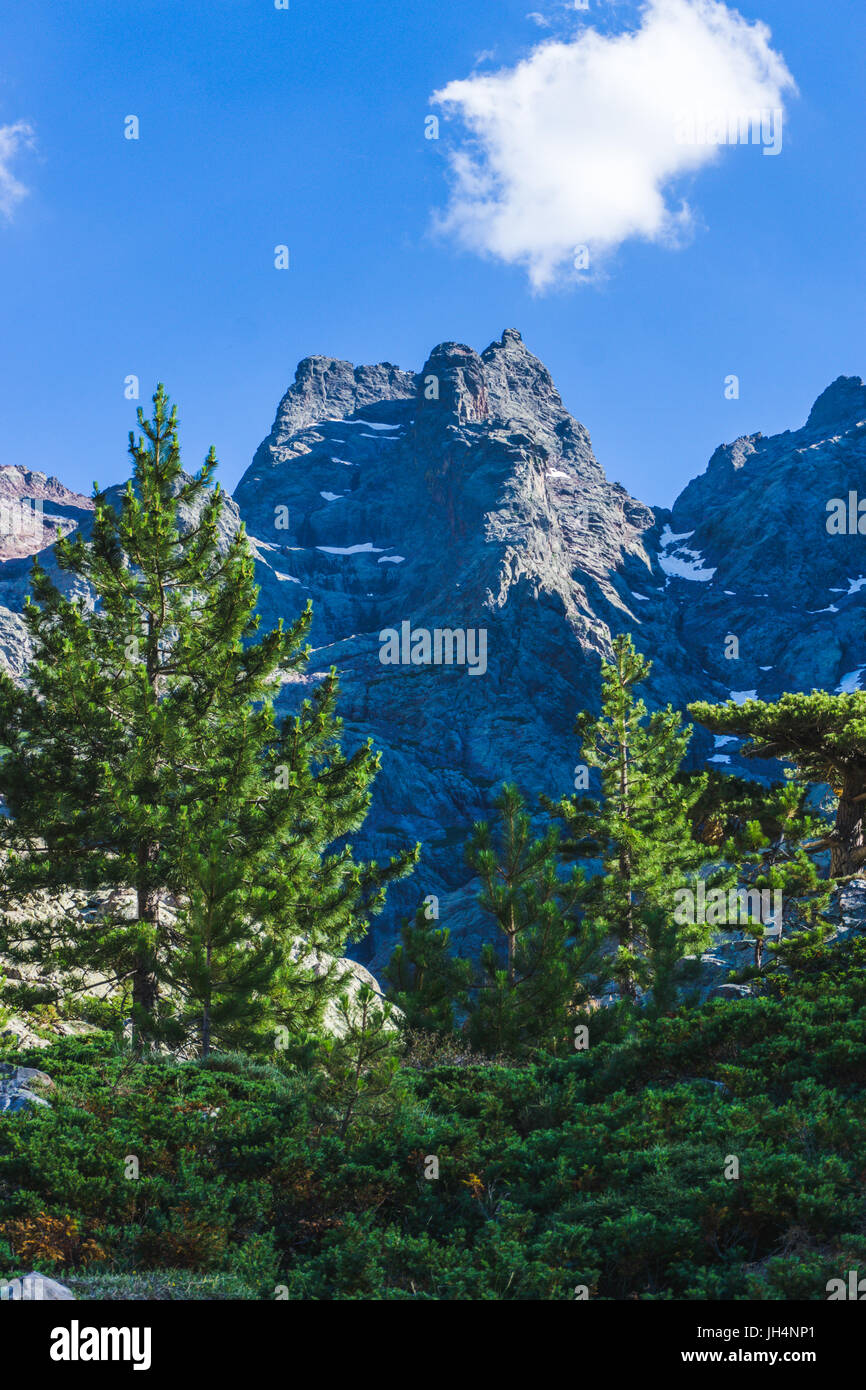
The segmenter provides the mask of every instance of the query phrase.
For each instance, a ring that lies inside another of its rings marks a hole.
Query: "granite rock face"
[[[4,909],[5,919],[21,928],[24,940],[27,923],[56,924],[90,922],[106,919],[135,921],[136,899],[134,891],[121,889],[92,891],[71,888],[33,894],[16,906]],[[55,1017],[47,1021],[31,1016],[26,1009],[16,1011],[15,991],[25,986],[50,991],[57,983],[56,977],[36,963],[14,964],[0,953],[0,978],[5,978],[9,987],[8,1001],[14,1011],[0,1030],[0,1042],[21,1049],[47,1048],[60,1037],[83,1036],[98,1031],[95,1026],[80,1020]],[[339,1037],[346,1031],[346,1021],[338,1005],[339,995],[347,996],[350,1018],[358,1018],[360,990],[368,985],[380,999],[384,995],[378,981],[363,965],[349,958],[310,952],[303,941],[297,941],[293,953],[318,976],[333,971],[341,984],[337,998],[326,1003],[323,1020],[325,1031]],[[0,1061],[0,1115],[16,1113],[30,1107],[51,1104],[36,1092],[54,1084],[44,1072]],[[116,993],[116,986],[106,981],[102,972],[81,972],[76,982],[81,992],[104,1000]],[[179,914],[176,900],[164,898],[160,904],[161,919],[171,925]],[[395,1008],[388,1026],[394,1028],[401,1012]]]
[[[771,700],[786,690],[825,689],[839,693],[860,688],[866,655],[866,388],[860,378],[841,377],[819,396],[803,428],[767,438],[758,433],[717,448],[705,472],[686,486],[670,513],[658,513],[662,527],[658,558],[667,575],[667,596],[678,610],[677,631],[696,664],[736,699],[748,693]],[[737,740],[728,740],[712,755],[717,762],[735,758]],[[836,529],[844,511],[844,532]]]
[[[432,893],[457,938],[473,948],[477,929],[462,849],[470,823],[486,814],[492,795],[504,779],[515,779],[531,797],[570,790],[578,751],[572,728],[577,709],[597,703],[599,665],[616,631],[635,629],[641,647],[657,655],[650,698],[681,703],[707,690],[703,676],[689,679],[690,661],[676,631],[679,617],[657,559],[659,524],[651,509],[605,478],[585,428],[568,413],[545,366],[529,352],[514,329],[479,354],[463,344],[440,343],[415,378],[386,365],[362,369],[316,357],[301,363],[271,430],[234,494],[240,513],[256,541],[265,622],[295,613],[313,598],[311,680],[336,665],[342,681],[342,710],[349,742],[371,735],[384,756],[371,816],[357,842],[359,850],[379,858],[419,838],[424,846],[422,867],[392,892],[388,918],[376,927],[370,958],[381,967],[400,916]],[[466,664],[424,661],[425,632],[435,659],[437,632],[466,634]],[[421,634],[417,661],[412,661],[412,634]]]
[[[23,677],[29,653],[27,633],[20,612],[26,590],[26,577],[32,555],[52,545],[59,529],[66,535],[89,521],[93,508],[92,500],[71,491],[55,478],[40,472],[12,466],[2,466],[0,470],[0,664],[15,680]],[[23,583],[11,578],[13,574],[21,574]],[[7,568],[9,561],[19,561]]]
[[[363,956],[377,970],[387,957],[401,917],[432,893],[457,940],[472,950],[479,931],[462,849],[467,833],[504,780],[517,780],[529,798],[571,790],[578,751],[572,725],[578,708],[597,708],[599,665],[616,633],[628,630],[655,665],[645,693],[649,705],[779,694],[783,689],[853,689],[866,671],[866,537],[857,530],[860,489],[866,506],[866,388],[858,378],[841,377],[818,398],[804,427],[775,437],[749,436],[718,448],[704,473],[687,486],[671,510],[653,509],[607,479],[584,427],[566,409],[547,370],[511,328],[482,353],[453,342],[439,344],[416,375],[387,363],[360,367],[324,356],[304,359],[224,517],[226,539],[242,518],[256,554],[263,624],[293,618],[313,599],[312,656],[307,674],[282,692],[286,709],[333,665],[340,672],[346,745],[371,737],[384,756],[370,816],[354,842],[358,853],[381,858],[415,839],[423,842],[422,865],[394,890]],[[0,563],[0,653],[19,677],[26,666],[26,639],[19,623],[30,561],[18,556]],[[769,777],[774,768],[737,761],[737,743],[696,731],[691,758]],[[845,504],[845,534],[827,530],[838,510]]]

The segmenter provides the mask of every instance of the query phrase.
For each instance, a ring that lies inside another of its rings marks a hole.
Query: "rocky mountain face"
[[[757,434],[720,447],[670,511],[650,508],[607,480],[583,425],[568,413],[545,366],[529,352],[514,329],[480,353],[458,343],[439,344],[417,375],[386,363],[360,367],[323,356],[304,359],[226,514],[227,533],[243,518],[256,552],[264,624],[291,618],[313,599],[312,650],[306,684],[334,666],[340,672],[346,744],[370,737],[383,754],[371,815],[355,842],[358,852],[380,858],[417,838],[424,846],[422,866],[394,892],[364,956],[378,969],[388,954],[400,917],[432,893],[456,938],[472,948],[478,929],[462,847],[472,821],[484,816],[502,780],[515,780],[533,803],[539,790],[554,795],[570,790],[579,753],[572,726],[579,707],[597,708],[599,665],[615,634],[627,629],[655,664],[645,693],[649,705],[779,694],[782,689],[854,689],[866,664],[861,612],[866,600],[866,541],[858,530],[858,485],[865,493],[866,389],[858,378],[840,378],[817,401],[804,427],[769,439]],[[13,670],[23,671],[27,656],[3,625],[19,623],[29,561],[13,557],[0,565],[0,647]],[[735,742],[696,732],[693,761],[715,760],[739,771]],[[845,532],[832,532],[835,499],[845,504]],[[287,707],[301,693],[294,684],[283,691]]]
[[[704,473],[686,486],[670,513],[658,513],[663,526],[657,556],[668,577],[667,593],[678,609],[678,633],[697,666],[724,688],[726,697],[773,699],[786,690],[825,689],[839,693],[859,689],[866,662],[866,388],[860,378],[840,377],[819,396],[803,428],[767,438],[758,433],[717,448]],[[736,761],[737,740],[725,740],[712,756],[716,762]]]
[[[651,510],[605,479],[584,427],[568,414],[547,371],[511,329],[481,355],[455,342],[438,346],[416,377],[389,366],[361,368],[317,357],[301,364],[268,436],[234,494],[239,510],[257,541],[265,619],[296,610],[311,596],[314,610],[312,676],[336,665],[341,675],[343,716],[352,739],[371,734],[384,759],[363,849],[379,857],[416,838],[424,843],[423,866],[395,895],[398,914],[432,893],[457,934],[471,930],[462,847],[471,821],[482,817],[503,778],[514,779],[531,795],[570,788],[577,751],[573,730],[575,711],[596,699],[599,662],[613,631],[645,622],[648,646],[678,648],[666,608],[656,604],[646,619],[631,591],[665,586],[644,544],[657,523]],[[436,661],[436,633],[465,633],[465,662]],[[655,693],[659,699],[675,694],[667,666],[659,665]]]

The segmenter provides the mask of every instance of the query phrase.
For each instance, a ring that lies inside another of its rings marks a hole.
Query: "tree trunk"
[[[156,944],[159,928],[159,894],[150,881],[149,866],[157,857],[159,845],[146,842],[139,843],[137,857],[138,880],[136,885],[138,922],[147,924],[150,941],[137,955],[134,965],[133,988],[133,1043],[139,1050],[143,1041],[141,1026],[136,1016],[136,1004],[150,1021],[155,1017],[159,990],[155,956]],[[147,644],[145,660],[148,681],[155,704],[159,698],[159,676],[158,634],[153,615],[149,613],[146,618],[147,632]],[[158,440],[155,445],[156,463],[158,468],[160,459],[160,445]]]
[[[634,952],[636,944],[635,939],[634,904],[632,888],[632,870],[629,847],[621,845],[619,855],[619,865],[621,880],[626,889],[625,924],[624,936],[629,950]],[[621,814],[627,823],[629,820],[629,752],[626,734],[625,714],[623,709],[620,737],[620,798]],[[637,983],[633,973],[630,969],[624,978],[623,985],[625,996],[634,1002],[637,996]],[[623,687],[623,701],[625,702],[626,693]]]
[[[864,857],[858,850],[862,851],[864,846],[864,832],[863,819],[866,812],[866,800],[857,799],[866,791],[866,768],[856,767],[846,771],[838,804],[836,816],[834,842],[831,847],[831,859],[830,874],[832,878],[844,877],[854,873],[863,865]]]
[[[159,990],[153,943],[139,951],[135,957],[133,969],[133,1042],[139,1050],[143,1040],[141,1024],[137,1015],[143,1013],[150,1019],[155,1018]],[[147,925],[150,929],[149,935],[154,943],[159,927],[159,893],[149,883],[147,877],[147,866],[155,857],[158,847],[144,844],[139,847],[138,856],[139,879],[136,892],[138,921]]]
[[[210,1007],[211,997],[209,992],[204,1002],[202,1024],[202,1055],[205,1060],[209,1057],[211,1045],[211,1011]],[[206,961],[208,981],[208,990],[210,986],[210,970],[212,958],[212,947],[209,939],[206,951]]]

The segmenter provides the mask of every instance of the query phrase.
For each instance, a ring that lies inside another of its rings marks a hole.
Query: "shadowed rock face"
[[[471,949],[478,933],[461,849],[472,821],[482,817],[502,780],[515,779],[529,796],[570,790],[578,752],[572,726],[579,707],[597,707],[599,663],[616,633],[627,629],[655,664],[645,695],[650,706],[752,691],[770,698],[784,689],[835,688],[865,666],[866,536],[827,533],[827,503],[858,488],[866,501],[866,389],[858,378],[840,378],[819,397],[804,428],[767,439],[757,433],[720,447],[670,511],[649,508],[605,477],[584,427],[566,411],[547,370],[511,329],[480,354],[464,344],[440,343],[416,376],[389,364],[359,367],[322,356],[304,359],[225,515],[226,537],[243,518],[256,554],[264,625],[293,617],[313,598],[310,674],[284,691],[285,707],[332,665],[340,672],[346,745],[371,737],[384,756],[370,817],[355,841],[357,852],[381,858],[408,842],[423,841],[423,862],[411,880],[395,888],[368,950],[376,969],[387,956],[399,919],[428,894],[439,895],[441,916]],[[484,664],[383,663],[389,631],[400,646],[405,623],[409,632],[487,634]],[[2,624],[19,624],[29,562],[12,559],[0,567],[0,650],[21,670],[27,653]],[[696,732],[692,760],[730,759],[730,770],[768,775],[773,768],[737,762],[735,740],[716,748],[711,735]]]

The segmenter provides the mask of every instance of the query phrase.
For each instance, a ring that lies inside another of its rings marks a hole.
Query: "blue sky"
[[[607,474],[648,502],[668,504],[719,443],[758,429],[768,433],[801,425],[815,396],[839,373],[865,375],[863,93],[866,82],[866,9],[860,0],[746,0],[739,15],[770,26],[772,50],[797,85],[785,91],[784,149],[774,158],[754,146],[723,148],[706,167],[659,173],[652,188],[629,187],[628,159],[617,164],[618,110],[605,108],[612,40],[649,23],[641,5],[594,0],[586,13],[561,0],[292,0],[288,13],[267,0],[2,1],[0,7],[0,144],[5,216],[0,219],[0,285],[5,347],[0,384],[0,463],[40,468],[85,491],[126,477],[125,441],[134,419],[123,378],[138,374],[145,401],[161,378],[179,404],[186,465],[192,468],[214,442],[224,484],[232,488],[248,464],[301,357],[313,353],[419,368],[432,345],[449,338],[482,349],[510,325],[548,365],[568,407],[586,425]],[[560,267],[532,283],[533,252],[518,245],[573,214],[560,202],[576,176],[568,150],[553,149],[541,132],[515,127],[514,68],[540,72],[539,45],[558,40],[567,61],[555,78],[568,105],[572,45],[589,26],[599,32],[588,71],[602,96],[574,118],[600,142],[606,166],[594,209],[592,271],[581,284]],[[494,139],[505,132],[517,164],[538,134],[547,163],[519,169],[517,179],[543,179],[536,226],[518,228],[521,206],[498,208],[495,236],[518,239],[511,262],[483,243],[495,230],[461,237],[453,157],[467,151],[467,108],[432,104],[432,94],[464,79],[504,72],[498,89],[472,83],[466,92],[493,103]],[[621,77],[639,127],[643,106],[687,76],[693,53],[687,42],[656,71],[651,60]],[[656,192],[675,227],[648,233]],[[639,230],[624,236],[613,227],[624,201]],[[274,246],[290,246],[290,270],[274,269]],[[657,5],[706,9],[710,0],[656,0]],[[439,113],[440,139],[425,140],[425,116]],[[124,139],[124,118],[140,119],[140,139]],[[724,398],[729,373],[740,377],[740,399]]]

